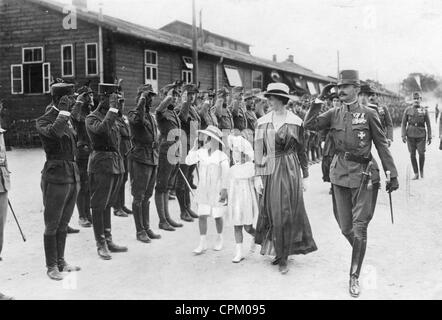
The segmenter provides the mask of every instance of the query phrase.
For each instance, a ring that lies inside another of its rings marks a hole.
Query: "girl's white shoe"
[[[236,244],[236,254],[234,258],[232,260],[233,263],[238,263],[245,259],[244,258],[242,252],[242,243],[238,244]]]
[[[193,251],[194,254],[199,255],[204,253],[207,249],[207,245],[206,236],[201,236],[200,241],[200,242],[199,246],[195,249]]]
[[[214,250],[217,251],[221,251],[223,248],[223,238],[222,234],[218,234],[218,239],[217,237],[216,243],[214,247]]]

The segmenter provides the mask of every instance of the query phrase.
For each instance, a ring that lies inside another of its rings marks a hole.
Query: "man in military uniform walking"
[[[316,131],[330,129],[336,148],[336,152],[331,165],[330,176],[336,201],[338,220],[339,225],[342,232],[352,246],[352,255],[350,271],[349,292],[352,297],[357,297],[361,294],[358,280],[367,244],[367,228],[373,214],[372,206],[373,196],[373,188],[369,180],[374,184],[380,181],[379,170],[371,154],[372,142],[376,147],[385,171],[391,171],[391,180],[387,184],[386,191],[393,191],[398,189],[397,171],[391,154],[388,148],[388,143],[378,116],[375,111],[358,103],[358,94],[360,90],[360,84],[358,72],[354,70],[345,70],[340,73],[338,84],[338,94],[342,103],[341,107],[331,109],[319,115],[321,108],[321,103],[313,103],[305,118],[305,128]],[[321,96],[322,98],[332,86],[326,86]]]
[[[158,156],[158,135],[156,122],[154,118],[150,113],[150,109],[152,105],[152,99],[156,94],[150,84],[139,87],[136,100],[137,104],[136,108],[129,112],[128,117],[131,130],[131,138],[133,146],[129,154],[131,190],[133,198],[132,207],[136,231],[136,237],[139,242],[150,243],[152,239],[161,239],[160,235],[154,233],[150,227],[150,200],[152,196],[157,176]]]
[[[411,180],[418,180],[420,171],[420,177],[424,179],[424,169],[425,159],[426,143],[431,144],[432,138],[431,125],[428,112],[425,108],[421,106],[422,96],[418,91],[413,94],[413,105],[405,109],[402,120],[402,139],[404,143],[407,143],[410,154],[414,176]],[[419,168],[416,157],[416,150],[419,155]]]
[[[117,86],[112,84],[99,84],[99,90],[100,102],[96,110],[86,117],[86,129],[91,141],[92,148],[92,152],[90,156],[88,169],[90,185],[93,226],[95,238],[97,245],[97,250],[99,257],[105,260],[110,260],[112,257],[110,252],[127,252],[127,247],[119,246],[113,242],[111,231],[111,206],[115,204],[115,199],[125,171],[123,159],[119,151],[120,135],[119,129],[115,123],[122,105],[118,100],[117,90]]]
[[[71,110],[76,102],[73,96],[74,92],[72,84],[56,83],[51,86],[52,100],[52,105],[44,115],[37,119],[36,128],[40,136],[46,156],[46,161],[42,172],[41,187],[43,195],[45,229],[44,236],[44,247],[46,259],[47,274],[51,280],[63,280],[62,272],[80,271],[79,267],[71,266],[66,263],[64,256],[68,224],[72,216],[80,186],[79,170],[76,161],[76,157],[78,153],[75,134],[71,121]]]
[[[393,124],[391,116],[389,111],[386,105],[380,103],[379,96],[377,92],[368,85],[368,90],[369,100],[370,104],[368,106],[376,110],[380,119],[385,135],[386,135],[389,147],[393,141]]]

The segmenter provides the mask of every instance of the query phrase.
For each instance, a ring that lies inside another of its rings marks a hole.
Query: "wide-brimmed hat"
[[[360,86],[359,74],[357,70],[342,70],[339,74],[338,86],[343,85],[349,84],[351,85]]]
[[[266,98],[270,97],[271,96],[278,96],[287,98],[291,100],[297,101],[300,99],[296,96],[288,94],[290,93],[290,89],[289,88],[286,84],[282,83],[270,83],[267,87],[267,91],[261,94],[255,95],[258,97],[262,96]]]
[[[252,93],[253,92],[249,90],[245,92],[243,98],[245,102],[246,100],[254,98],[255,95]]]
[[[224,146],[224,144],[222,141],[222,135],[223,135],[220,129],[212,125],[210,125],[204,130],[198,130],[197,132],[211,137],[218,141],[220,143]]]
[[[229,148],[233,151],[237,151],[245,154],[250,157],[249,158],[253,160],[254,158],[254,152],[253,148],[251,144],[248,140],[241,136],[229,135],[227,138]]]

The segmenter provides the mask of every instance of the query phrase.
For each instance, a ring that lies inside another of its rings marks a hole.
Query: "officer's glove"
[[[428,138],[428,145],[431,145],[432,139],[433,138]]]
[[[398,189],[399,187],[399,185],[397,177],[393,177],[395,178],[391,178],[389,182],[387,182],[386,187],[386,191],[390,193]]]
[[[403,144],[404,143],[408,142],[407,141],[407,137],[402,137]]]

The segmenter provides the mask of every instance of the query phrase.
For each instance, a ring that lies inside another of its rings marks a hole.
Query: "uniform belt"
[[[421,127],[425,127],[425,124],[417,123],[415,123],[411,125],[414,125],[412,126]]]
[[[372,159],[371,153],[369,157],[358,156],[350,153],[348,152],[339,152],[338,154],[343,156],[344,159],[348,161],[350,161],[362,164],[368,164]]]
[[[115,148],[111,147],[100,146],[98,147],[94,146],[93,149],[94,151],[109,152],[118,152]]]

